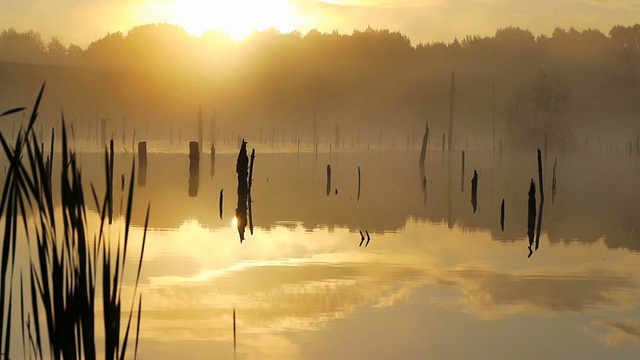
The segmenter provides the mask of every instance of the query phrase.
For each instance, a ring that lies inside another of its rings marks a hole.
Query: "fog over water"
[[[634,359],[640,351],[640,283],[637,269],[640,251],[640,149],[639,26],[612,28],[609,33],[557,29],[549,38],[516,28],[499,29],[493,37],[465,37],[450,43],[412,44],[403,34],[374,29],[346,34],[260,32],[237,44],[209,34],[197,39],[173,25],[151,25],[105,36],[84,49],[46,43],[35,33],[1,32],[0,38],[0,112],[23,105],[28,109],[0,118],[1,136],[11,145],[25,128],[40,86],[47,81],[33,134],[48,156],[54,127],[52,207],[60,217],[66,199],[61,196],[62,155],[62,117],[80,167],[90,234],[100,229],[100,210],[93,203],[109,192],[104,153],[113,140],[113,224],[104,226],[114,245],[123,244],[128,191],[134,191],[127,266],[122,280],[126,322],[130,297],[142,300],[138,350],[140,358],[336,359],[525,358]],[[0,309],[11,314],[11,358],[21,358],[21,313],[16,305]],[[16,264],[25,273],[36,252],[21,229]],[[5,150],[0,157],[0,184],[6,190],[13,174]],[[103,308],[96,307],[98,353],[104,352]],[[145,238],[139,287],[133,290]],[[19,287],[17,274],[1,288]],[[144,237],[146,209],[150,203],[148,230]],[[28,226],[36,226],[38,217],[30,216]],[[9,223],[3,212],[2,231]]]

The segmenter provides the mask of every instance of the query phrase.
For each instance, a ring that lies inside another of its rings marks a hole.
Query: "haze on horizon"
[[[45,39],[56,35],[65,44],[73,43],[83,47],[107,34],[119,31],[125,33],[136,26],[152,23],[168,23],[178,25],[196,36],[207,30],[221,29],[236,40],[243,39],[254,31],[274,28],[282,32],[299,31],[304,34],[313,29],[323,32],[337,32],[349,34],[355,29],[382,28],[401,32],[410,38],[413,44],[442,41],[446,42],[469,35],[492,36],[496,29],[514,25],[529,30],[538,35],[543,34],[550,35],[556,27],[599,30],[606,33],[613,25],[633,25],[640,16],[640,3],[632,0],[542,0],[538,1],[470,0],[261,0],[208,1],[190,0],[98,0],[90,1],[70,0],[63,6],[52,0],[0,1],[0,22],[4,28],[14,28],[19,31],[33,30],[41,33]]]

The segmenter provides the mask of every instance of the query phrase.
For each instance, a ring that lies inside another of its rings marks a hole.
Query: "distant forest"
[[[206,121],[214,117],[223,138],[269,131],[310,136],[315,115],[321,138],[332,139],[339,125],[343,139],[354,139],[357,133],[375,145],[383,132],[385,145],[421,136],[425,121],[429,121],[436,142],[447,129],[451,72],[455,71],[455,134],[458,144],[484,142],[491,136],[494,112],[498,136],[511,144],[530,143],[539,144],[545,131],[557,146],[559,137],[571,144],[580,144],[587,138],[609,142],[628,140],[640,131],[640,25],[614,27],[606,34],[596,30],[556,29],[551,36],[537,35],[514,26],[497,30],[494,36],[469,36],[451,41],[413,45],[408,37],[398,32],[372,29],[345,34],[317,32],[281,34],[275,30],[257,32],[242,42],[234,42],[219,32],[209,31],[197,39],[175,25],[154,24],[136,27],[127,33],[113,32],[83,48],[76,45],[66,45],[54,37],[47,41],[35,31],[19,32],[11,29],[0,32],[0,109],[31,105],[43,80],[48,84],[42,111],[50,125],[59,120],[61,110],[80,129],[96,126],[97,118],[109,118],[111,131],[119,131],[126,117],[127,127],[142,129],[146,126],[148,138],[167,138],[171,127],[184,133],[184,138],[195,137],[197,112],[201,104]]]

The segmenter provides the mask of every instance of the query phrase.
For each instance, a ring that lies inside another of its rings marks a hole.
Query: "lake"
[[[429,150],[423,179],[418,166],[419,148],[399,146],[384,149],[348,146],[335,151],[324,147],[317,154],[305,146],[299,154],[294,145],[273,146],[249,141],[248,149],[256,148],[252,193],[253,235],[248,226],[242,243],[233,219],[237,203],[236,148],[231,143],[218,149],[213,170],[208,148],[201,156],[196,197],[190,195],[188,144],[150,144],[146,179],[136,179],[131,258],[124,289],[133,287],[147,204],[152,205],[139,290],[143,299],[139,352],[141,359],[210,358],[234,358],[234,314],[235,310],[237,359],[599,359],[606,358],[635,359],[640,353],[640,227],[640,160],[621,151],[609,150],[548,154],[543,162],[545,202],[540,206],[536,153],[496,152],[478,147],[466,149],[464,175],[460,149],[446,155],[434,147]],[[127,190],[120,192],[120,174],[125,174],[126,185],[134,155],[130,150],[116,153],[116,219],[114,233],[123,226],[122,207]],[[103,154],[84,150],[80,155],[86,188],[93,181],[99,193],[104,190]],[[531,178],[536,182],[536,211],[542,213],[539,239],[530,245],[528,234],[528,194]],[[473,171],[478,171],[477,209],[471,204]],[[553,160],[557,159],[557,195],[552,195]],[[331,186],[327,190],[327,165],[331,165]],[[501,205],[504,198],[504,231],[501,227]],[[223,194],[222,218],[219,211],[220,190]],[[358,166],[362,177],[358,190]]]

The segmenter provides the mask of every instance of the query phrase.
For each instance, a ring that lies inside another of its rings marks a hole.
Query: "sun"
[[[295,7],[286,0],[203,0],[173,0],[171,11],[172,22],[180,26],[192,35],[199,36],[206,30],[221,29],[234,39],[239,41],[245,38],[255,31],[260,31],[270,28],[274,28],[282,32],[290,32],[298,27],[301,21],[297,14]]]

